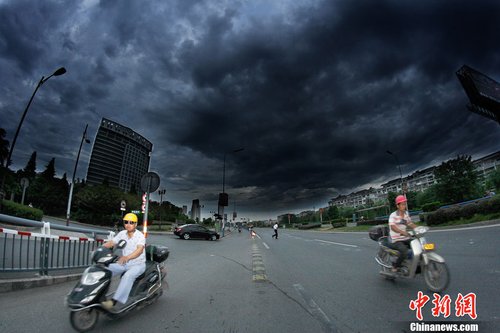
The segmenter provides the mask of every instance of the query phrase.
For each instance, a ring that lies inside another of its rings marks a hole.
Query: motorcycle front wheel
[[[90,330],[94,327],[97,322],[99,313],[95,308],[85,309],[87,310],[75,311],[70,312],[70,320],[72,327],[76,330],[80,332],[85,332]]]
[[[431,291],[436,292],[440,292],[446,289],[448,285],[450,280],[450,276],[449,271],[447,265],[443,262],[429,261],[428,265],[424,267],[423,273],[426,284]]]

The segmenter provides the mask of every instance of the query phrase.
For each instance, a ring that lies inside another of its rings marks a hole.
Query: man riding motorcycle
[[[112,309],[118,301],[122,305],[126,303],[134,282],[137,277],[144,273],[146,266],[145,264],[146,260],[144,248],[145,248],[145,238],[143,233],[136,229],[138,221],[137,215],[129,213],[124,216],[123,221],[125,229],[120,232],[111,240],[102,245],[110,249],[123,239],[127,241],[126,245],[123,249],[123,256],[119,258],[117,263],[113,263],[108,266],[108,269],[113,272],[113,275],[124,273],[121,279],[118,287],[112,299],[101,303],[103,307],[108,310]]]
[[[398,195],[395,200],[397,210],[391,214],[389,218],[390,240],[389,246],[399,252],[397,260],[393,263],[392,272],[396,273],[404,260],[408,255],[408,251],[410,247],[410,236],[407,230],[407,226],[413,229],[417,228],[415,224],[411,222],[411,219],[407,211],[407,198],[403,195]]]

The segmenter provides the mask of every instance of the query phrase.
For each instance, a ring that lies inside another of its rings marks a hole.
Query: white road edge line
[[[347,244],[334,242],[321,240],[317,239],[314,239],[314,241],[322,242],[332,244],[351,247],[357,248],[359,246]]]
[[[449,229],[433,230],[431,226],[431,229],[428,231],[432,233],[439,232],[458,231],[464,231],[478,229],[488,228],[495,227],[499,227],[500,225],[500,224],[495,224],[493,225],[477,226],[473,227],[469,227],[457,228]]]

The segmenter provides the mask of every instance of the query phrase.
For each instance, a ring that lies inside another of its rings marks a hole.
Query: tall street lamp
[[[396,161],[399,170],[400,176],[400,178],[402,190],[403,194],[405,191],[403,185],[403,181],[401,169],[399,160],[396,154],[388,150],[386,152],[394,157]]]
[[[244,150],[244,148],[239,148],[228,152],[226,152],[224,154],[223,174],[222,193],[219,194],[218,211],[218,215],[219,219],[222,219],[222,237],[224,237],[224,231],[225,225],[224,216],[224,207],[229,205],[228,204],[228,196],[226,192],[225,194],[225,171],[226,157],[227,153],[236,153],[240,152]]]
[[[5,181],[7,172],[15,145],[19,132],[24,120],[27,113],[36,93],[41,86],[53,76],[58,76],[62,75],[66,73],[66,68],[62,67],[57,70],[51,75],[46,78],[43,75],[38,83],[24,111],[18,126],[11,145],[9,151],[7,159],[6,164],[5,172],[2,178],[2,181],[0,189],[0,208],[2,199],[3,201],[4,189]]]
[[[159,230],[161,230],[161,225],[162,221],[161,217],[162,207],[163,199],[163,195],[165,195],[166,191],[166,189],[161,189],[163,190],[158,190],[158,194],[160,195],[160,199],[159,214]]]
[[[90,143],[90,141],[86,136],[87,130],[88,128],[88,124],[87,124],[83,133],[80,145],[78,152],[72,177],[72,181],[70,187],[67,210],[66,219],[66,226],[68,226],[69,225],[71,206],[73,192],[75,180],[76,173],[80,155],[82,147],[84,140],[86,143]]]

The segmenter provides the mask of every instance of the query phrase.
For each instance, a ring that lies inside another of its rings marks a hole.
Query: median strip
[[[253,274],[252,278],[253,282],[265,282],[267,281],[267,277],[265,267],[259,250],[256,244],[252,244],[252,266]]]

